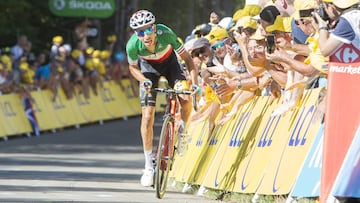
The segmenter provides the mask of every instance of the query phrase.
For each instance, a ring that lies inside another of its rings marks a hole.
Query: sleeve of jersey
[[[136,48],[136,38],[135,38],[132,36],[129,40],[126,46],[126,48],[128,63],[131,65],[137,65],[138,61],[138,52]]]
[[[355,38],[355,34],[349,22],[345,19],[341,17],[340,16],[339,21],[336,26],[332,33],[335,38],[344,43],[349,44],[350,44],[353,39]]]
[[[164,28],[164,32],[166,29],[166,33],[168,37],[167,37],[169,40],[169,42],[174,49],[179,55],[183,53],[185,50],[184,46],[183,45],[178,39],[177,35],[169,28],[164,25],[160,25]]]

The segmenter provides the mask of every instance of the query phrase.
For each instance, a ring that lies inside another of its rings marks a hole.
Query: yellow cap
[[[77,59],[79,57],[81,57],[79,56],[83,53],[78,49],[74,49],[71,53],[72,58]]]
[[[301,10],[305,10],[313,8],[317,8],[318,6],[318,4],[316,0],[295,0],[294,3],[294,7],[297,11]]]
[[[111,42],[115,42],[117,38],[116,35],[110,35],[107,37],[107,41],[111,43]]]
[[[292,15],[295,20],[297,20],[304,17],[300,17],[300,10],[304,10],[313,9],[318,7],[318,4],[316,0],[295,0],[294,2],[294,6],[296,10],[293,15]]]
[[[54,36],[52,40],[54,44],[55,43],[62,43],[63,41],[63,40],[62,36]]]
[[[233,21],[237,21],[243,17],[246,16],[245,13],[244,11],[243,13],[243,9],[240,9],[238,10],[234,13],[232,19],[233,17]]]
[[[58,66],[56,69],[58,72],[63,73],[64,71],[63,67],[62,66]]]
[[[265,38],[266,37],[261,34],[261,30],[260,29],[256,29],[258,30],[248,38],[254,40],[264,40]]]
[[[95,65],[93,59],[87,59],[85,62],[85,68],[89,70],[93,70],[95,67]]]
[[[18,67],[22,70],[28,70],[29,68],[29,64],[27,62],[23,62],[19,64],[21,65]]]
[[[288,33],[292,32],[291,21],[292,23],[292,17],[283,17],[283,24],[285,32],[290,32]]]
[[[245,16],[255,16],[259,14],[261,10],[261,7],[259,5],[249,4],[248,5],[244,5],[246,6],[242,9],[238,9],[233,15],[233,21],[236,21]]]
[[[343,9],[349,8],[350,7],[354,5],[359,3],[359,0],[333,0],[333,4],[337,7]]]
[[[100,53],[102,53],[98,50],[94,50],[92,53],[92,57],[95,58],[99,58],[100,57]]]
[[[89,47],[85,50],[86,54],[91,55],[93,53],[94,49],[93,47]]]
[[[278,15],[275,20],[274,24],[267,27],[266,28],[266,32],[270,33],[274,31],[287,32],[291,32],[291,26],[289,31],[289,27],[287,21],[284,21],[284,17],[283,17],[279,15]],[[285,24],[287,25],[284,25]]]
[[[6,67],[8,68],[6,69],[11,68],[12,64],[12,62],[11,58],[7,55],[2,55],[0,58],[0,60],[5,66]]]
[[[321,0],[324,2],[329,3],[333,3],[333,0]]]
[[[108,59],[110,56],[110,51],[106,50],[102,50],[100,54],[100,58],[103,59]]]
[[[221,40],[228,37],[229,36],[226,29],[224,28],[215,28],[211,30],[209,34],[204,37],[209,40],[210,44],[212,44],[217,41],[220,40]]]
[[[236,25],[231,28],[230,31],[236,30],[239,27],[247,28],[251,28],[256,30],[257,28],[257,21],[250,16],[246,16],[241,18],[236,22]]]

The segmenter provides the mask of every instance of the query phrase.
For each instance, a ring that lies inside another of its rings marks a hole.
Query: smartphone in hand
[[[275,35],[273,34],[266,34],[265,37],[267,52],[271,54],[272,53],[275,51]]]

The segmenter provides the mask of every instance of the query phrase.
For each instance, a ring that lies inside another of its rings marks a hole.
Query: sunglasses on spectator
[[[153,33],[154,31],[154,30],[153,26],[146,28],[142,30],[136,31],[137,36],[140,37],[144,37],[146,33],[148,35],[149,35]]]
[[[221,42],[218,42],[212,45],[211,48],[212,50],[216,50],[217,49],[225,46],[225,42],[223,41],[219,41]]]

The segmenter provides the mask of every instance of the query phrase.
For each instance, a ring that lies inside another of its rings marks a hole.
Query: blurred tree
[[[115,14],[109,18],[105,19],[99,19],[101,31],[101,40],[103,43],[96,48],[103,48],[105,45],[106,37],[111,34],[117,34],[119,39],[118,48],[123,49],[128,37],[129,30],[128,23],[129,17],[134,11],[145,8],[151,10],[157,16],[157,22],[166,24],[174,30],[180,37],[185,38],[196,25],[209,21],[209,15],[211,11],[215,11],[222,17],[229,16],[231,17],[236,10],[243,7],[245,0],[234,0],[230,1],[216,0],[170,0],[166,1],[154,0],[141,1],[135,0],[114,0],[117,5]],[[75,37],[74,28],[86,19],[80,18],[58,17],[50,13],[48,6],[48,0],[12,0],[10,1],[0,1],[0,25],[2,29],[0,29],[0,47],[11,46],[16,43],[16,37],[21,34],[25,34],[33,44],[33,51],[36,53],[43,50],[50,50],[52,36],[59,35],[63,36],[65,42],[73,44]],[[90,21],[95,19],[89,19]]]

